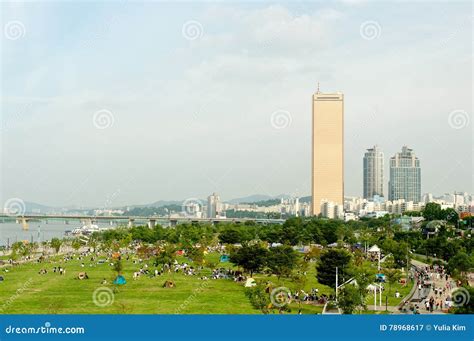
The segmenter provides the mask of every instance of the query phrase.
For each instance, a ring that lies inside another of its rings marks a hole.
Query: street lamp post
[[[377,288],[378,287],[374,286],[374,310],[377,310]]]

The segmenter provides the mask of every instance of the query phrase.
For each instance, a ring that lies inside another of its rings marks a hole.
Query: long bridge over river
[[[243,223],[251,221],[261,225],[274,224],[283,224],[285,220],[283,219],[264,219],[242,218],[200,218],[189,216],[177,217],[147,216],[117,216],[113,215],[109,216],[97,215],[99,216],[91,215],[55,214],[33,214],[11,215],[3,213],[4,214],[0,214],[0,219],[15,219],[17,223],[25,225],[30,221],[35,220],[62,220],[67,223],[70,221],[80,221],[91,224],[101,221],[115,222],[118,223],[124,221],[130,227],[134,226],[135,222],[140,222],[147,223],[150,228],[152,228],[158,223],[165,226],[175,226],[180,223],[209,223],[213,224],[226,223]]]

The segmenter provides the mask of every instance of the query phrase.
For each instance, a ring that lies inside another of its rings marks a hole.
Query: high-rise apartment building
[[[210,218],[215,218],[219,215],[220,209],[220,198],[218,194],[214,193],[208,197],[207,213],[207,217]]]
[[[313,95],[312,115],[313,113],[312,141],[312,215],[319,215],[321,212],[321,203],[325,201],[333,202],[336,205],[343,205],[344,189],[344,109],[344,97],[342,93],[321,93],[319,91]]]
[[[383,192],[384,178],[384,154],[378,146],[374,146],[373,148],[368,149],[364,156],[363,161],[363,197],[366,199],[373,199],[375,195],[382,197],[384,196]]]
[[[421,174],[420,161],[415,155],[412,149],[411,149],[404,145],[401,152],[395,154],[390,160],[390,170],[389,193],[389,200],[393,201],[394,200],[404,199],[406,201],[411,201],[417,203],[421,201]]]

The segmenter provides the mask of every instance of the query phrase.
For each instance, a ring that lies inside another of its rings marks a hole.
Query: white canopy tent
[[[381,252],[381,250],[375,243],[374,245],[370,247],[367,251],[367,253],[373,253],[377,254],[378,258],[378,270],[380,271]]]
[[[381,251],[381,250],[375,243],[373,246],[369,248],[367,252],[378,253],[382,252]]]

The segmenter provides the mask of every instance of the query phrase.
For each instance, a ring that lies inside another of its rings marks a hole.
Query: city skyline
[[[148,4],[146,8],[133,4],[93,4],[89,7],[71,3],[50,3],[43,7],[21,3],[2,3],[2,62],[1,202],[16,198],[52,206],[115,206],[150,203],[160,199],[177,200],[192,197],[204,198],[214,191],[226,198],[240,197],[257,193],[276,195],[284,192],[297,197],[311,194],[311,105],[308,100],[320,80],[322,93],[340,89],[345,95],[345,195],[362,194],[360,158],[367,146],[378,144],[387,155],[394,155],[404,143],[415,149],[424,166],[422,192],[443,193],[458,190],[473,192],[472,171],[472,98],[470,26],[470,5],[459,3],[446,7],[436,4],[427,12],[422,4],[381,4],[336,2],[329,4],[195,4],[190,12],[177,4]]]

